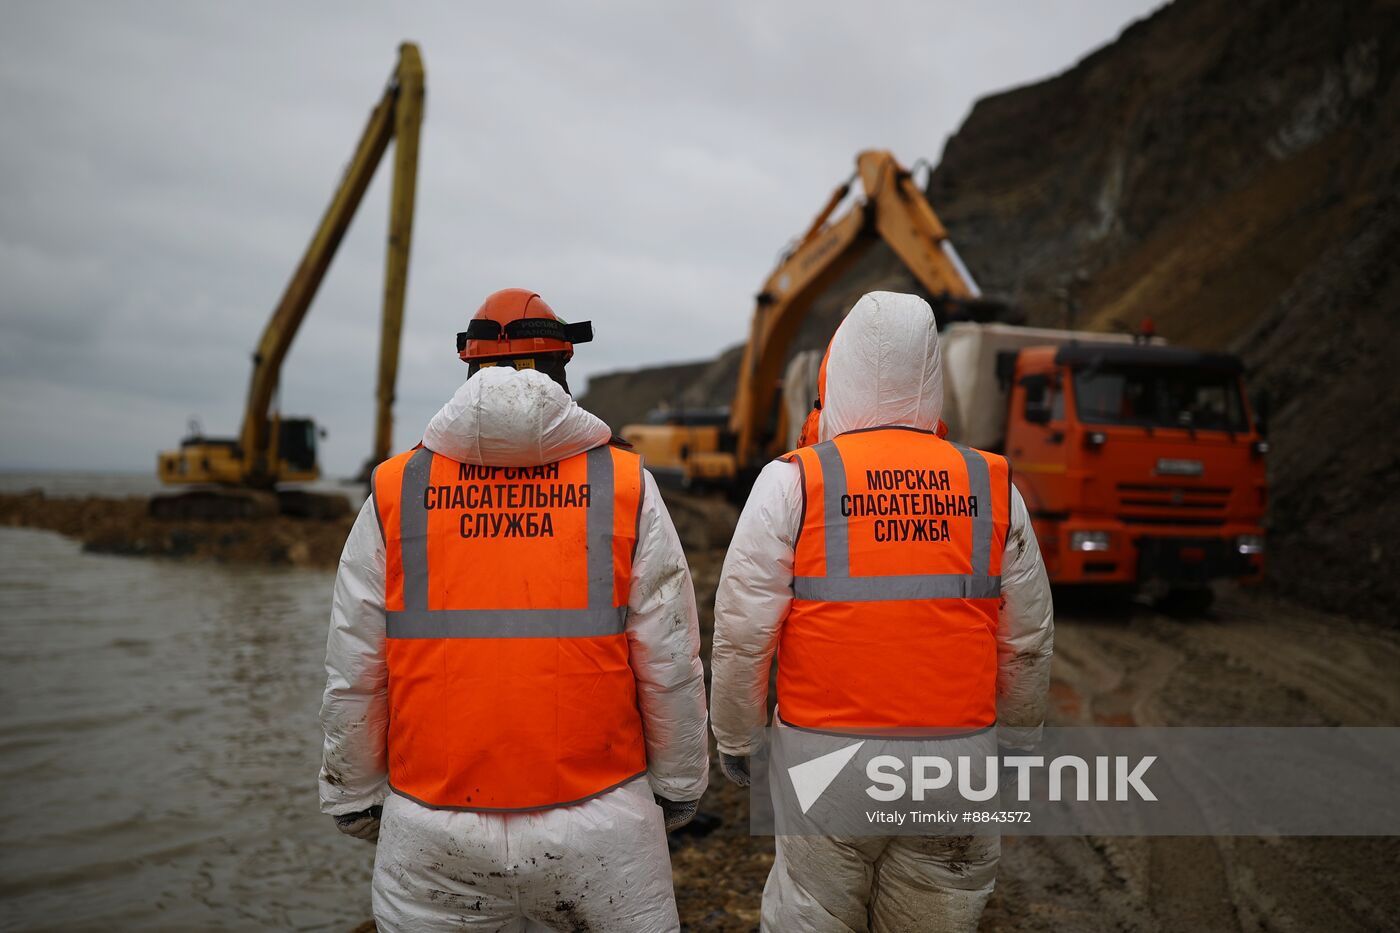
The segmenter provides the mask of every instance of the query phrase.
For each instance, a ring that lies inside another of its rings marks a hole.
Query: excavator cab
[[[190,430],[178,449],[165,451],[158,455],[158,476],[164,484],[195,487],[183,492],[152,497],[149,514],[159,519],[224,520],[263,518],[281,514],[297,517],[334,518],[347,513],[349,506],[344,496],[291,487],[284,484],[313,482],[321,477],[316,448],[322,432],[310,417],[284,418],[274,413],[270,420],[274,442],[267,451],[269,469],[249,472],[243,448],[238,439],[205,437],[197,421],[191,421]]]
[[[236,438],[212,438],[204,435],[196,421],[191,421],[190,431],[177,450],[163,451],[158,458],[158,476],[165,484],[260,485],[245,467],[244,451]],[[283,418],[274,414],[270,420],[275,427],[275,444],[269,450],[269,460],[273,465],[267,486],[280,482],[312,482],[321,476],[317,456],[317,444],[322,432],[310,417]]]
[[[319,430],[311,418],[290,418],[280,420],[278,435],[278,456],[286,472],[295,473],[311,473],[319,476],[319,468],[317,460],[317,445]]]

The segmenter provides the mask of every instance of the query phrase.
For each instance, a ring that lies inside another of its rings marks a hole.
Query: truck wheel
[[[1169,589],[1157,603],[1157,608],[1167,614],[1180,617],[1190,617],[1206,615],[1214,601],[1214,592],[1207,584],[1198,586],[1175,586]]]

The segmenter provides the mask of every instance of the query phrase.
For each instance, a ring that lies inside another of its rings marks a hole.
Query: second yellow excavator
[[[806,231],[782,257],[759,293],[733,399],[727,414],[676,412],[658,414],[659,423],[626,425],[620,434],[637,448],[657,475],[674,477],[686,488],[715,487],[744,496],[762,464],[781,452],[788,433],[784,408],[779,402],[779,385],[788,349],[816,299],[877,240],[885,241],[930,297],[940,321],[1005,317],[1009,308],[983,299],[975,282],[959,258],[943,226],[910,173],[888,151],[870,150],[858,154],[854,175],[836,189]],[[859,178],[864,192],[844,214],[832,220]]]
[[[391,140],[396,143],[388,230],[374,440],[366,470],[390,455],[392,417],[412,229],[420,130],[425,98],[425,74],[419,50],[413,42],[400,45],[398,63],[360,138],[352,158],[311,241],[264,330],[256,350],[241,432],[237,438],[209,438],[195,428],[178,449],[158,454],[158,475],[165,484],[194,486],[186,492],[153,497],[150,509],[155,517],[213,519],[255,517],[281,512],[309,517],[331,517],[348,509],[346,497],[283,486],[317,480],[321,476],[315,448],[321,432],[309,417],[282,417],[275,404],[282,363]]]

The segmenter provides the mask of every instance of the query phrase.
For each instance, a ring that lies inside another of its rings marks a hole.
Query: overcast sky
[[[593,319],[598,339],[578,349],[570,374],[577,390],[590,373],[705,357],[743,338],[756,292],[782,246],[807,223],[862,148],[891,148],[904,163],[937,155],[979,96],[1061,72],[1158,5],[1157,0],[1056,0],[936,3],[732,3],[374,4],[351,16],[335,3],[5,3],[0,6],[0,95],[5,100],[0,152],[0,468],[153,470],[155,451],[176,444],[193,414],[211,435],[237,433],[255,341],[315,227],[405,37],[421,43],[429,88],[397,405],[396,446],[404,449],[465,376],[453,340],[486,293],[507,285],[533,288],[570,320]],[[329,430],[322,463],[333,474],[354,471],[369,449],[389,176],[387,162],[376,178],[290,353],[282,378],[283,411],[311,415]]]

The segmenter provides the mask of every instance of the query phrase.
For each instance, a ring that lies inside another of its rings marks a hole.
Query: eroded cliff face
[[[1387,571],[1400,554],[1388,531],[1400,522],[1395,435],[1400,399],[1394,372],[1400,336],[1400,4],[1379,0],[1177,0],[1057,77],[979,100],[930,177],[928,195],[984,291],[1022,306],[1034,324],[1075,327],[1100,330],[1136,327],[1146,317],[1173,343],[1242,353],[1251,383],[1272,396],[1272,585],[1313,603],[1358,613],[1400,599],[1400,575]],[[854,299],[871,288],[916,289],[889,250],[876,246],[818,302],[793,351],[822,346]],[[723,405],[731,394],[737,359],[732,351],[703,371],[682,395],[683,404]]]
[[[1233,344],[1245,360],[1254,390],[1267,390],[1273,403],[1270,463],[1271,587],[1320,607],[1396,621],[1393,608],[1400,599],[1399,546],[1395,540],[1400,521],[1400,379],[1397,375],[1400,344],[1400,199],[1392,194],[1358,216],[1357,229],[1340,238],[1281,294]]]
[[[1400,554],[1389,531],[1400,519],[1394,426],[1400,414],[1394,370],[1400,334],[1400,5],[1382,2],[1177,0],[1057,78],[980,100],[946,148],[927,192],[983,288],[1022,305],[1034,323],[1063,325],[1072,299],[1077,326],[1100,330],[1137,326],[1146,317],[1173,343],[1242,353],[1253,389],[1267,389],[1273,402],[1271,471],[1272,585],[1319,605],[1360,612],[1400,598],[1400,576],[1386,570]]]
[[[1062,323],[1063,303],[1056,292],[1068,286],[1078,291],[1082,324],[1103,328],[1152,316],[1169,338],[1204,346],[1226,346],[1333,244],[1358,232],[1364,212],[1394,180],[1399,148],[1396,74],[1400,49],[1400,7],[1382,2],[1180,0],[1126,30],[1118,40],[1051,80],[982,99],[947,146],[927,192],[985,289],[1017,301],[1040,323]]]

